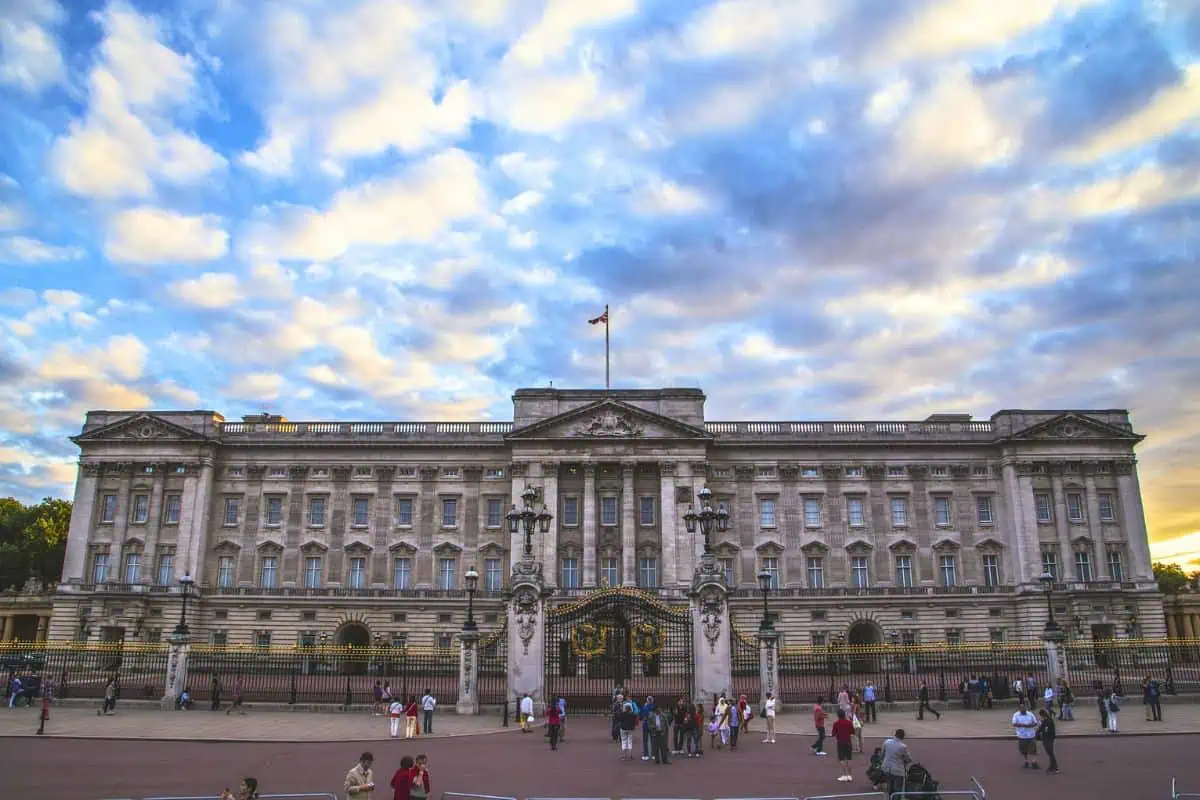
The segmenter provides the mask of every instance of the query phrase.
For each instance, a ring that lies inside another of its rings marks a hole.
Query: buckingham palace
[[[91,411],[75,441],[82,453],[63,572],[49,627],[53,641],[165,642],[188,594],[192,637],[209,645],[409,644],[444,648],[461,628],[468,603],[463,577],[472,574],[474,613],[483,632],[505,623],[505,590],[526,542],[513,516],[530,498],[542,522],[530,540],[552,608],[603,587],[636,587],[666,600],[687,597],[706,541],[692,523],[701,491],[727,522],[712,532],[711,552],[725,574],[733,626],[752,629],[761,615],[760,575],[769,575],[770,612],[783,643],[794,646],[894,642],[923,645],[1029,641],[1040,636],[1051,606],[1071,639],[1155,638],[1166,635],[1160,595],[1154,582],[1135,456],[1138,435],[1124,410],[1002,410],[981,421],[964,414],[934,414],[920,421],[708,421],[701,389],[648,390],[518,389],[511,421],[295,421],[267,413],[230,421],[213,411]]]

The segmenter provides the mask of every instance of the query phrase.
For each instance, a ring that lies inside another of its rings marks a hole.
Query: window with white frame
[[[819,498],[813,497],[806,497],[803,502],[804,514],[804,523],[806,528],[820,528],[822,523],[821,514],[821,503]]]
[[[356,466],[353,474],[355,478],[370,478],[374,472],[371,466]]]
[[[503,518],[503,501],[499,498],[488,498],[486,508],[486,526],[493,529],[502,527]]]
[[[892,525],[898,527],[902,527],[907,525],[907,498],[903,497],[890,497],[890,504]]]
[[[655,498],[652,496],[641,496],[639,499],[639,524],[643,526],[651,526],[655,524]]]
[[[96,585],[107,582],[109,557],[107,553],[98,553],[93,554],[92,582]]]
[[[845,468],[845,476],[848,478],[862,478],[864,474],[863,467],[859,466],[849,466]]]
[[[601,499],[601,526],[616,526],[618,522],[618,515],[617,498],[614,496],[603,496]]]
[[[618,559],[614,557],[605,557],[600,560],[600,578],[603,585],[611,587],[618,586],[620,582],[619,577],[619,572]]]
[[[638,563],[638,577],[639,581],[638,585],[643,588],[654,588],[658,587],[658,559],[655,557],[640,557]]]
[[[505,473],[503,468],[491,467],[486,469],[485,474],[485,478],[490,479],[498,479],[503,478]]]
[[[1067,508],[1069,521],[1074,522],[1082,522],[1084,518],[1082,493],[1072,492],[1067,494]]]
[[[887,469],[887,478],[904,478],[906,473],[905,471],[905,467],[901,466],[889,466]]]
[[[816,478],[820,477],[820,471],[818,467],[814,466],[804,466],[801,470],[801,477],[806,478]]]
[[[442,498],[442,527],[456,527],[457,523],[457,498]]]
[[[895,557],[895,579],[897,587],[911,588],[914,583],[913,577],[912,556],[908,554],[900,554]]]
[[[1055,581],[1059,581],[1059,575],[1057,554],[1052,546],[1042,547],[1041,553],[1042,573],[1051,575]]]
[[[973,477],[979,478],[988,476],[988,467],[984,465],[976,465],[972,467],[972,473]]]
[[[949,476],[949,468],[944,465],[931,466],[930,472],[932,478],[945,478]]]
[[[861,589],[870,587],[869,568],[869,557],[861,555],[857,555],[851,557],[851,582],[853,587]]]
[[[350,557],[348,580],[348,588],[355,589],[361,589],[366,588],[366,558],[362,556]]]
[[[1000,575],[999,558],[997,554],[986,553],[982,555],[983,578],[985,586],[992,587],[1000,585]]]
[[[263,649],[269,648],[271,644],[271,632],[267,630],[259,630],[254,632],[254,643],[256,648]]]
[[[395,499],[395,525],[403,527],[410,527],[413,523],[413,500],[410,498],[402,497]]]
[[[977,524],[982,525],[992,525],[994,521],[993,508],[993,498],[989,495],[981,495],[976,497]]]
[[[1043,492],[1037,492],[1035,495],[1036,519],[1038,523],[1049,523],[1053,521],[1053,506],[1050,494]]]
[[[1086,550],[1080,549],[1074,553],[1076,580],[1085,583],[1090,582],[1092,578],[1090,555]]]
[[[125,555],[124,583],[129,584],[139,584],[141,576],[140,573],[142,556],[140,552],[130,552]]]
[[[718,560],[724,576],[726,585],[731,587],[736,585],[735,578],[735,560],[730,557],[723,557]]]
[[[158,561],[157,578],[156,583],[161,586],[171,586],[174,582],[173,563],[173,553],[164,553],[159,556]]]
[[[565,589],[576,589],[580,587],[580,577],[578,559],[573,558],[563,558],[561,565],[561,587]]]
[[[957,586],[957,569],[956,556],[953,554],[941,554],[939,557],[939,570],[941,581],[941,585],[945,587]]]
[[[812,648],[826,647],[827,637],[825,632],[812,632],[810,635]]]
[[[806,566],[808,579],[808,587],[816,589],[824,588],[823,557],[814,556],[807,558]]]
[[[275,479],[286,478],[288,475],[288,471],[286,467],[271,467],[268,472],[268,476]]]
[[[962,633],[961,629],[952,628],[945,630],[946,645],[955,646],[962,644]]]
[[[1114,497],[1112,492],[1100,492],[1098,495],[1099,516],[1102,521],[1115,521],[1115,516]]]
[[[353,501],[353,520],[352,525],[355,527],[367,527],[369,522],[369,499],[364,497],[356,497]]]
[[[438,584],[440,589],[449,590],[456,588],[456,570],[457,562],[455,558],[449,557],[444,557],[439,559]]]
[[[240,498],[236,497],[226,497],[224,503],[224,509],[223,524],[227,526],[235,525],[238,523],[240,510]]]
[[[275,527],[283,524],[283,497],[268,497],[266,505],[266,521],[268,526]]]
[[[263,555],[260,560],[260,587],[266,589],[272,589],[277,588],[278,582],[278,556],[274,555]]]
[[[397,590],[406,590],[411,588],[412,562],[411,558],[407,557],[397,557],[393,559],[393,588]]]
[[[1108,569],[1111,580],[1117,582],[1124,582],[1122,552],[1118,549],[1110,548],[1107,553]]]
[[[951,525],[951,519],[950,498],[947,496],[934,496],[934,520],[936,526],[947,527]]]
[[[446,478],[460,478],[460,471],[458,467],[447,467],[442,471],[442,476]]]
[[[114,494],[106,494],[102,496],[100,521],[103,523],[114,523],[117,511],[117,496]]]
[[[305,588],[320,588],[322,580],[322,557],[318,556],[307,556],[304,561],[304,584]]]
[[[760,479],[774,479],[776,476],[776,471],[774,467],[762,467],[757,470],[757,477]]]
[[[503,574],[501,564],[501,559],[492,557],[484,560],[484,572],[483,577],[484,591],[491,592],[499,592],[502,587]]]
[[[563,498],[562,524],[567,527],[574,527],[579,525],[579,498],[575,496],[567,496]]]
[[[217,579],[217,586],[223,588],[231,588],[234,584],[234,577],[235,561],[232,556],[221,556],[218,558]]]
[[[779,589],[780,585],[780,580],[779,559],[774,556],[765,556],[762,560],[762,569],[770,575],[770,589],[775,590]]]
[[[772,498],[760,498],[759,503],[760,527],[765,528],[774,528],[776,524],[776,501]]]
[[[179,523],[181,515],[181,495],[175,494],[168,494],[165,499],[164,512],[163,520],[164,524],[173,525]]]
[[[136,524],[143,524],[147,522],[149,514],[149,496],[145,494],[138,494],[134,496],[132,522]]]
[[[313,527],[323,527],[325,524],[326,510],[326,499],[322,496],[309,497],[309,524]]]
[[[847,500],[847,513],[848,523],[850,527],[863,527],[865,523],[864,504],[864,499],[860,497],[849,497]]]

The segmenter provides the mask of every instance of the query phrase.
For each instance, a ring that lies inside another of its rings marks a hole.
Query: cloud
[[[23,223],[23,216],[18,208],[8,204],[0,203],[0,231],[18,229]]]
[[[555,160],[548,158],[535,158],[524,152],[510,152],[497,157],[495,162],[505,175],[518,184],[532,190],[544,190],[549,188],[551,184],[551,177],[558,165]]]
[[[66,19],[62,9],[54,0],[24,0],[18,3],[6,5],[3,18],[0,18],[0,85],[10,85],[30,94],[36,94],[64,80],[66,72],[57,35],[54,30]]]
[[[78,260],[84,257],[85,251],[78,246],[54,245],[27,236],[11,236],[0,240],[0,261],[9,263],[32,264],[52,263]]]
[[[227,273],[216,273],[206,272],[197,278],[186,280],[169,285],[168,291],[183,303],[200,308],[210,309],[225,308],[237,304],[241,297],[241,291],[238,279],[235,275]]]
[[[506,59],[528,66],[540,66],[563,55],[579,33],[589,29],[613,23],[631,16],[638,8],[638,0],[597,0],[587,3],[578,3],[573,0],[549,0],[540,19],[517,40],[506,55]]]
[[[248,401],[269,401],[277,399],[283,384],[283,379],[281,375],[274,373],[247,373],[233,376],[222,392],[232,398]]]
[[[88,381],[106,376],[119,379],[135,380],[143,374],[149,351],[137,336],[127,334],[110,337],[103,348],[73,349],[64,344],[55,345],[47,356],[37,367],[37,373],[40,378],[53,381]],[[130,393],[121,387],[113,386],[102,386],[101,394],[111,393],[120,397]]]
[[[541,192],[534,190],[526,190],[506,201],[501,208],[501,214],[506,216],[523,214],[537,206],[544,200],[544,196]]]
[[[188,216],[164,209],[143,206],[116,213],[109,221],[109,234],[105,246],[105,256],[114,262],[140,264],[204,262],[217,259],[227,254],[229,237],[218,218],[212,215]]]
[[[702,9],[687,21],[680,35],[680,48],[686,56],[708,58],[734,56],[764,57],[806,38],[824,27],[836,18],[838,5],[824,0],[796,3],[779,0],[721,0]]]
[[[636,213],[650,215],[690,214],[705,209],[708,204],[703,194],[696,190],[666,180],[656,179],[648,182],[635,192],[632,199],[632,207]]]
[[[177,407],[194,408],[200,404],[200,395],[195,391],[182,386],[172,380],[165,380],[155,385],[152,391]]]

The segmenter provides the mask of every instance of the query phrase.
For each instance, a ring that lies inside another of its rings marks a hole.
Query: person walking
[[[221,706],[220,698],[223,686],[218,676],[214,674],[211,679],[210,694],[211,700],[210,707],[210,711],[219,711]]]
[[[851,695],[847,683],[843,685],[837,696],[837,707],[843,712],[845,717],[849,719],[851,712]]]
[[[24,690],[22,681],[20,677],[14,675],[9,684],[9,701],[8,705],[10,709],[14,708],[17,701],[22,697]]]
[[[620,744],[621,760],[633,760],[633,735],[638,723],[638,716],[635,712],[631,702],[625,702],[617,716],[617,722]]]
[[[842,774],[837,779],[842,782],[849,782],[853,780],[851,773],[851,761],[854,747],[853,743],[854,729],[852,722],[848,719],[844,710],[839,707],[837,711],[837,717],[832,726],[831,733],[836,743],[837,755]]]
[[[418,722],[418,705],[416,695],[410,695],[407,703],[405,706],[406,730],[405,737],[407,739],[415,738],[419,735]]]
[[[1100,681],[1096,680],[1093,684],[1093,691],[1095,692],[1096,700],[1100,716],[1101,729],[1106,731],[1108,728],[1108,709],[1107,696]]]
[[[917,720],[924,720],[924,712],[927,710],[940,720],[940,713],[930,705],[929,696],[929,691],[926,683],[922,681],[919,687],[918,697],[919,703]]]
[[[864,753],[863,738],[863,724],[861,718],[862,712],[862,704],[856,692],[851,698],[851,712],[850,719],[854,732],[854,737],[856,744],[858,753]]]
[[[428,688],[421,700],[421,706],[423,713],[423,718],[424,732],[427,734],[432,734],[432,725],[434,714],[437,704],[436,698],[432,694],[432,690]]]
[[[347,773],[344,780],[344,790],[347,800],[373,800],[375,787],[374,776],[372,767],[374,758],[371,752],[364,752],[356,763]]]
[[[740,732],[744,722],[740,706],[736,703],[731,703],[729,707],[729,735],[730,751],[736,750]]]
[[[397,738],[399,734],[399,728],[401,720],[404,716],[404,707],[398,698],[392,698],[388,707],[389,722],[390,734],[391,738]]]
[[[104,715],[111,715],[115,714],[115,706],[117,698],[117,692],[116,677],[108,679],[105,685],[102,711]]]
[[[980,676],[980,691],[981,701],[989,710],[993,708],[993,699],[991,679],[986,676]]]
[[[621,716],[624,712],[625,699],[620,693],[613,695],[610,711],[611,723],[611,737],[614,742],[620,743],[620,726]]]
[[[775,743],[775,726],[777,701],[772,692],[767,692],[762,712],[765,718],[766,734],[766,738],[762,741],[765,743]]]
[[[703,704],[697,702],[692,713],[690,754],[694,757],[701,757],[703,754],[702,741],[702,736],[707,723],[706,722]]]
[[[243,703],[243,685],[241,677],[237,675],[233,687],[232,701],[226,712],[227,717],[236,709],[240,715],[245,715]]]
[[[688,730],[688,705],[685,698],[681,697],[676,704],[673,713],[673,738],[672,755],[679,756],[684,754],[685,740]]]
[[[382,688],[381,699],[383,705],[385,709],[391,705],[393,698],[393,693],[390,685],[390,681],[385,681]]]
[[[876,690],[872,681],[868,679],[863,691],[863,697],[865,705],[865,712],[862,720],[863,724],[877,722],[876,699]]]
[[[1053,687],[1047,685],[1043,693],[1043,708],[1052,714],[1054,709],[1055,693]]]
[[[906,732],[902,729],[897,729],[892,737],[885,740],[881,748],[882,754],[881,770],[887,778],[888,786],[887,793],[888,799],[898,793],[903,793],[906,787],[906,778],[908,766],[911,762],[911,757],[904,741]]]
[[[1064,680],[1060,681],[1059,696],[1059,720],[1068,721],[1074,721],[1073,710],[1074,697],[1073,692],[1068,681]]]
[[[669,765],[668,740],[668,714],[661,709],[656,707],[647,718],[647,724],[651,738],[652,748],[655,764]]]
[[[718,701],[717,710],[717,722],[719,738],[718,740],[717,749],[721,749],[725,745],[729,743],[731,734],[731,705],[723,695]]]
[[[560,720],[559,743],[565,742],[565,733],[567,713],[567,702],[563,696],[558,696],[556,701],[559,713]]]
[[[547,705],[547,723],[549,743],[551,751],[556,751],[560,732],[561,718],[557,702],[554,700]]]
[[[812,710],[813,722],[817,735],[817,739],[811,747],[813,754],[817,756],[825,756],[824,748],[826,712],[823,707],[823,696],[818,696]]]
[[[1120,700],[1115,690],[1109,694],[1107,701],[1108,723],[1108,730],[1113,733],[1119,733],[1119,722]]]
[[[1028,768],[1038,769],[1037,757],[1036,738],[1038,726],[1038,718],[1028,710],[1026,703],[1022,700],[1012,718],[1012,723],[1018,743],[1018,749],[1023,759],[1023,768]]]
[[[1040,713],[1041,720],[1036,731],[1036,739],[1040,740],[1049,762],[1046,770],[1047,774],[1059,774],[1059,769],[1055,754],[1056,726],[1053,713],[1044,709]]]
[[[520,701],[519,708],[519,712],[521,719],[521,729],[522,733],[529,733],[534,722],[534,706],[532,698],[527,692]]]

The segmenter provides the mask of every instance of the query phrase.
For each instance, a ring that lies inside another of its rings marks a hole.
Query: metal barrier
[[[1172,777],[1171,784],[1171,800],[1200,800],[1200,793],[1180,793],[1177,789],[1176,779]]]
[[[449,792],[443,792],[441,795],[442,800],[519,800],[515,797],[507,796],[496,796],[480,794]]]
[[[259,800],[338,800],[337,794],[326,792],[318,792],[314,793],[282,794],[261,794],[257,796]],[[203,796],[156,796],[143,798],[143,800],[220,800],[220,796],[212,795]]]
[[[846,800],[866,798],[879,798],[883,800],[888,800],[887,795],[883,792],[868,792],[864,793],[848,793],[831,795],[809,796],[803,800]]]

